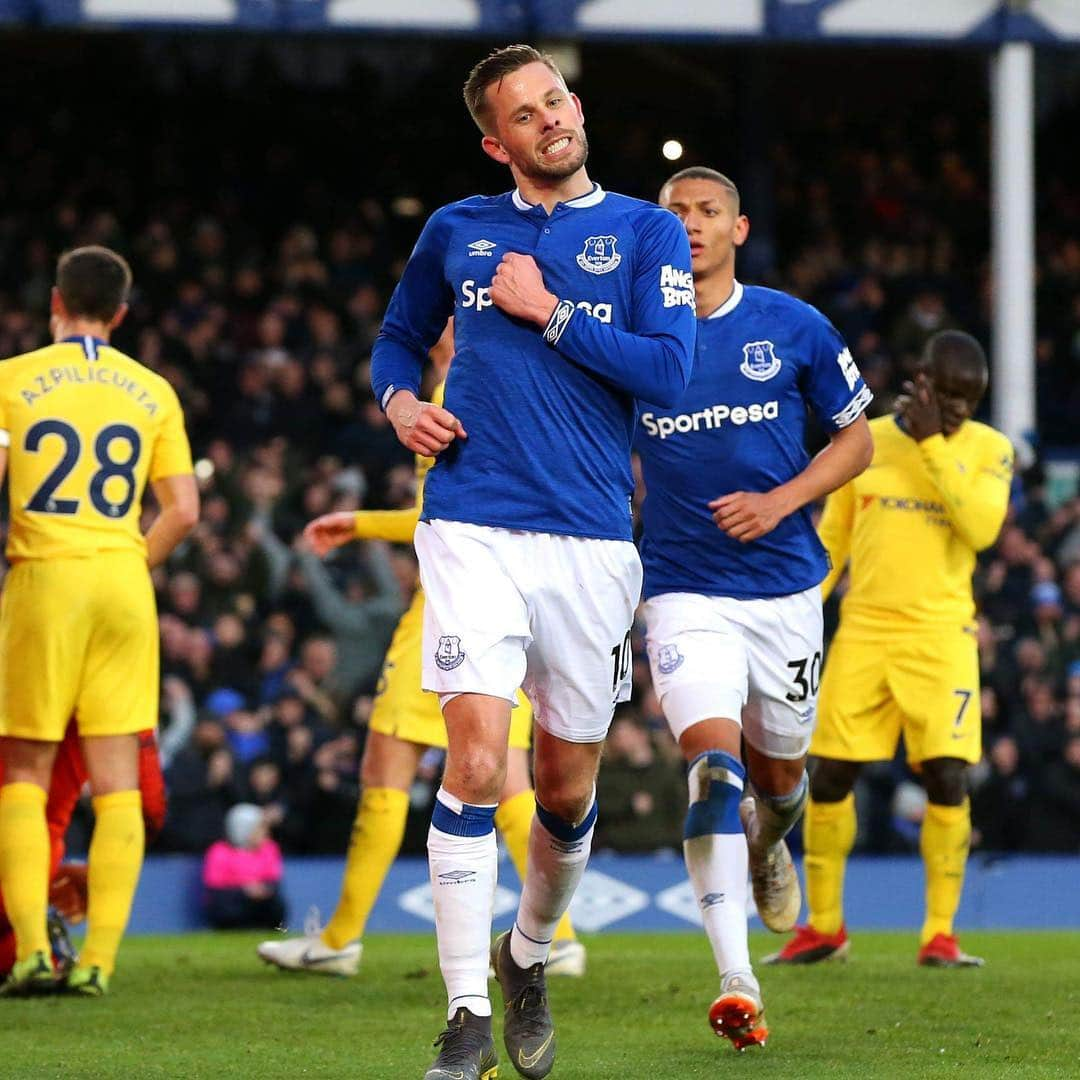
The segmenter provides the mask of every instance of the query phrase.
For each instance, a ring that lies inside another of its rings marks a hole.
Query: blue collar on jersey
[[[595,182],[590,192],[576,198],[563,203],[558,203],[557,207],[565,207],[573,209],[590,207],[598,204],[605,198],[606,192]],[[528,212],[538,209],[544,210],[541,204],[532,204],[526,201],[517,188],[512,193],[513,206],[521,212]]]
[[[83,349],[85,357],[90,360],[94,360],[98,359],[99,349],[108,344],[105,340],[89,335],[75,335],[62,339],[62,343],[76,343],[81,345]]]
[[[727,300],[705,318],[708,320],[720,318],[728,314],[736,308],[742,300],[744,293],[744,288],[742,284],[734,279],[733,289]]]

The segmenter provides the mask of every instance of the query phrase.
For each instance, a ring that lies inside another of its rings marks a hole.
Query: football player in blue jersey
[[[641,563],[632,542],[630,452],[638,398],[672,406],[689,383],[695,332],[693,279],[687,233],[675,216],[653,204],[606,192],[588,178],[582,108],[551,58],[527,46],[510,46],[488,56],[469,74],[464,95],[489,157],[510,169],[516,188],[498,197],[471,197],[438,210],[427,222],[395,291],[373,352],[372,385],[400,439],[410,450],[435,456],[415,537],[425,595],[423,687],[440,695],[448,736],[447,765],[429,831],[428,850],[440,963],[449,998],[448,1023],[426,1080],[475,1080],[496,1075],[487,978],[497,859],[493,819],[506,768],[507,738],[514,692],[523,685],[533,704],[536,810],[522,895],[513,930],[498,939],[490,954],[505,1001],[504,1044],[518,1073],[543,1078],[553,1067],[556,1043],[543,973],[554,930],[584,873],[596,817],[595,774],[615,703],[630,696],[630,625],[640,593]],[[455,317],[455,351],[442,408],[418,400],[421,365],[450,313]]]
[[[819,311],[778,291],[741,285],[735,278],[735,253],[750,231],[735,184],[715,170],[697,167],[678,172],[663,187],[660,201],[681,219],[690,240],[698,321],[695,363],[689,387],[674,406],[642,403],[637,438],[647,496],[643,508],[647,645],[654,684],[670,726],[689,765],[689,804],[684,841],[685,860],[720,974],[720,993],[708,1012],[714,1030],[740,1048],[764,1044],[768,1033],[759,986],[751,968],[747,941],[746,888],[748,863],[757,908],[766,926],[779,933],[794,926],[801,902],[798,880],[784,838],[804,810],[808,785],[805,769],[822,661],[821,583],[829,567],[811,520],[811,504],[865,469],[873,450],[863,410],[872,398],[841,338]],[[812,461],[803,446],[808,409],[829,433],[828,445]]]

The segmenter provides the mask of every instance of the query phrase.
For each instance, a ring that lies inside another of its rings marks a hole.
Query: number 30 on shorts
[[[820,651],[814,653],[812,657],[806,657],[786,662],[788,668],[792,670],[795,689],[786,693],[786,700],[795,703],[805,702],[811,694],[817,695],[819,689],[822,664],[822,655]]]

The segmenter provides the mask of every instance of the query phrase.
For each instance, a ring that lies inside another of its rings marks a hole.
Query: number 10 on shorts
[[[617,694],[622,683],[628,676],[632,660],[631,630],[627,630],[622,642],[614,646],[611,651],[613,667],[612,694]]]

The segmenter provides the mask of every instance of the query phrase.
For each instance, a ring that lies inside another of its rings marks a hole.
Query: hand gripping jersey
[[[814,531],[808,506],[783,520],[771,533],[746,545],[729,537],[714,524],[708,502],[739,489],[760,494],[792,479],[810,462],[804,443],[808,407],[830,433],[851,424],[872,399],[843,340],[823,316],[812,307],[781,292],[736,284],[730,299],[708,318],[699,320],[693,376],[687,389],[673,409],[642,402],[635,446],[641,455],[646,489],[642,554],[645,570],[645,597],[678,591],[750,600],[798,593],[819,584],[829,570],[826,554]]]
[[[518,192],[463,200],[438,210],[426,224],[393,297],[373,352],[372,383],[383,407],[397,388],[418,391],[422,362],[452,313],[455,318],[455,354],[446,388],[446,407],[459,418],[468,434],[440,455],[427,480],[422,516],[504,528],[620,540],[631,539],[629,454],[637,398],[672,404],[686,387],[692,365],[695,324],[688,238],[677,217],[653,204],[594,189],[590,194],[556,206],[552,213],[524,201]],[[560,300],[546,329],[506,316],[491,301],[490,286],[496,267],[508,251],[534,256],[548,290]]]

